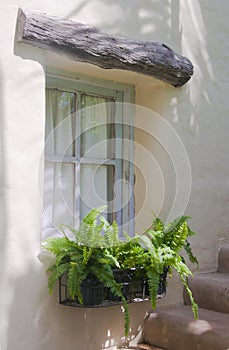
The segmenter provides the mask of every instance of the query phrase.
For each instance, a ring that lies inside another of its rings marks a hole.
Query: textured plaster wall
[[[123,334],[121,308],[84,311],[62,307],[57,302],[57,291],[49,298],[46,287],[46,275],[37,257],[40,247],[42,204],[40,196],[42,189],[40,162],[43,148],[45,114],[45,67],[50,66],[104,78],[133,83],[136,87],[136,103],[144,107],[136,110],[136,189],[136,231],[141,232],[150,224],[152,208],[165,219],[169,218],[177,187],[177,177],[170,151],[174,144],[174,132],[166,144],[166,150],[156,138],[158,129],[162,138],[168,133],[160,129],[161,121],[157,116],[162,116],[177,134],[186,149],[191,164],[192,184],[190,199],[185,209],[187,182],[180,178],[182,192],[172,211],[173,215],[181,214],[184,210],[193,217],[192,226],[201,234],[191,240],[200,261],[200,269],[204,271],[216,269],[216,258],[219,245],[229,240],[228,229],[229,218],[228,211],[229,174],[228,153],[229,102],[228,97],[228,37],[229,31],[228,20],[229,2],[225,0],[215,1],[125,0],[66,1],[58,0],[54,2],[21,0],[9,0],[0,4],[0,117],[1,122],[0,215],[1,219],[0,238],[0,350],[54,350],[70,349],[97,350],[114,346],[121,343]],[[64,58],[29,46],[15,44],[14,39],[18,6],[63,16],[100,27],[109,32],[145,40],[162,41],[191,59],[196,71],[190,82],[181,89],[177,89],[143,76],[115,71],[107,72],[92,66],[71,62]],[[131,306],[133,336],[137,334],[145,313],[150,308],[148,303]],[[181,287],[175,278],[169,285],[168,294],[161,304],[177,303],[181,301]],[[140,149],[148,150],[155,161],[145,162]],[[181,158],[175,159],[178,170],[182,169],[183,155],[181,151]],[[152,117],[146,125],[147,116]],[[158,113],[147,112],[146,108]]]

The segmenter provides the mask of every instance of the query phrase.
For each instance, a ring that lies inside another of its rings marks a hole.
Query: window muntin
[[[100,86],[58,79],[51,77],[48,81],[46,92],[46,132],[45,155],[46,159],[45,166],[44,205],[46,213],[43,224],[44,236],[52,236],[56,226],[63,223],[69,225],[78,226],[82,218],[92,207],[107,204],[107,217],[109,221],[115,219],[120,227],[132,219],[133,207],[133,192],[133,184],[127,186],[124,182],[128,179],[133,178],[130,159],[126,159],[127,152],[124,148],[123,135],[128,138],[133,134],[131,125],[123,125],[124,118],[122,105],[119,104],[124,101],[124,92],[116,89],[104,88]]]

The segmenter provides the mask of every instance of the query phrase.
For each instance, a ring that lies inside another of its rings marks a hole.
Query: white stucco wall
[[[43,267],[37,258],[40,248],[42,206],[40,196],[42,192],[42,182],[38,183],[39,164],[44,142],[45,104],[45,66],[51,66],[89,75],[131,83],[136,86],[136,103],[160,114],[181,139],[190,160],[192,179],[191,196],[185,211],[186,196],[186,180],[179,177],[182,191],[172,214],[177,215],[184,211],[193,217],[191,226],[200,233],[192,241],[202,271],[216,270],[218,246],[229,239],[228,195],[229,191],[229,165],[227,157],[229,141],[228,134],[229,122],[228,75],[229,71],[227,61],[229,53],[228,40],[229,28],[228,21],[229,1],[195,0],[180,1],[160,0],[146,1],[128,0],[124,1],[99,0],[89,1],[75,0],[48,2],[49,1],[9,0],[0,3],[0,134],[1,138],[0,201],[0,282],[0,350],[59,350],[66,349],[97,350],[120,344],[123,334],[123,326],[120,308],[93,310],[77,310],[60,306],[57,302],[57,292],[49,298],[46,286],[46,277]],[[176,89],[153,79],[132,73],[105,71],[95,67],[70,61],[57,55],[24,45],[17,45],[14,40],[17,11],[19,6],[53,14],[60,15],[102,28],[109,32],[144,40],[161,41],[190,58],[194,65],[195,72],[193,78],[182,88]],[[150,134],[146,135],[141,129],[160,130],[161,120],[157,115],[139,107],[136,114],[136,162],[143,172],[136,169],[136,229],[139,233],[150,224],[152,209],[160,212],[161,216],[166,219],[170,212],[175,195],[177,180],[169,149],[165,150]],[[136,334],[146,311],[150,309],[149,303],[130,305],[133,334]],[[167,297],[160,304],[180,303],[182,289],[175,278],[169,285]],[[151,152],[163,174],[164,193],[159,170],[155,170],[155,162],[145,162],[139,150],[143,148]],[[174,161],[181,172],[184,153]],[[149,115],[153,118],[149,125],[144,125]],[[174,133],[169,143],[173,149]],[[147,178],[147,190],[143,191],[145,184]]]

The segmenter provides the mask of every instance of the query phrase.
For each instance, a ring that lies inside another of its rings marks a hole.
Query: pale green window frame
[[[116,186],[116,206],[121,209],[116,211],[115,219],[120,227],[132,234],[134,233],[134,161],[134,111],[133,107],[134,99],[134,87],[128,84],[118,83],[90,77],[58,70],[58,71],[49,68],[46,73],[46,88],[51,89],[56,89],[62,91],[77,93],[76,131],[80,124],[80,111],[81,97],[85,94],[110,98],[117,102],[121,102],[117,106],[115,114],[116,131],[115,132],[115,139],[120,140],[126,139],[130,141],[128,149],[124,147],[123,143],[117,142],[115,146],[115,159],[89,159],[82,157],[80,152],[81,146],[78,138],[75,147],[75,156],[71,157],[67,156],[61,157],[45,154],[45,161],[56,163],[63,162],[73,164],[78,171],[75,171],[75,184],[78,189],[74,192],[80,191],[80,168],[82,164],[109,165],[114,166],[115,182],[119,183],[118,188]],[[131,195],[127,205],[123,209],[123,191],[121,178],[127,180],[131,189]],[[75,196],[74,217],[74,226],[78,227],[81,218],[79,196]],[[120,229],[120,234],[123,232]]]

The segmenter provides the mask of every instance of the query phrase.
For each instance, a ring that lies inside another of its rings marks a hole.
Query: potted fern
[[[151,227],[142,235],[138,235],[131,237],[125,234],[126,238],[125,242],[111,248],[111,252],[118,262],[120,267],[124,269],[129,268],[133,268],[133,273],[142,279],[147,280],[147,289],[144,294],[149,294],[151,302],[152,308],[156,309],[156,299],[164,295],[166,290],[167,275],[172,276],[172,269],[176,270],[190,298],[192,308],[195,319],[198,319],[198,307],[188,286],[187,277],[193,275],[181,253],[183,248],[186,251],[189,262],[198,264],[197,258],[193,254],[188,238],[196,234],[188,225],[189,216],[182,216],[177,218],[170,223],[165,225],[160,218],[156,217],[153,219]]]
[[[55,259],[47,270],[48,274],[48,289],[51,294],[54,287],[60,278],[64,278],[67,280],[66,285],[68,291],[69,299],[66,304],[69,305],[73,302],[86,306],[92,306],[92,304],[100,304],[104,296],[104,292],[108,292],[122,301],[124,307],[125,327],[125,334],[127,335],[129,331],[129,314],[126,299],[122,291],[122,284],[117,282],[113,272],[115,268],[119,268],[119,264],[111,252],[110,248],[119,243],[118,234],[118,227],[116,223],[110,224],[104,217],[100,215],[104,207],[92,209],[84,218],[78,230],[72,227],[64,225],[59,226],[63,237],[50,238],[46,239],[42,245],[43,251],[53,254]],[[92,295],[89,294],[93,291]]]
[[[59,226],[63,237],[49,238],[43,244],[43,250],[53,255],[54,259],[48,269],[48,287],[51,294],[58,279],[67,292],[64,303],[71,306],[82,305],[88,307],[96,305],[103,305],[104,298],[113,302],[122,302],[124,309],[125,336],[128,334],[130,321],[127,302],[132,302],[140,289],[143,301],[145,295],[149,295],[153,309],[156,307],[156,300],[158,296],[165,294],[167,272],[170,276],[173,268],[177,271],[190,297],[193,312],[196,319],[198,309],[187,283],[187,279],[192,273],[181,254],[181,249],[185,249],[191,262],[197,263],[197,259],[193,254],[187,239],[195,233],[190,228],[187,223],[189,217],[183,215],[166,226],[157,216],[153,221],[150,228],[145,234],[132,237],[126,234],[125,242],[119,239],[119,230],[115,221],[111,225],[101,214],[105,207],[92,209],[83,219],[79,229],[74,228],[64,225]],[[134,297],[130,297],[130,293],[134,293]]]
[[[177,218],[170,223],[165,225],[157,216],[153,221],[150,229],[146,231],[146,234],[139,236],[140,243],[149,254],[149,258],[144,266],[147,275],[152,308],[156,309],[156,299],[158,287],[162,275],[168,273],[171,278],[172,274],[172,269],[176,270],[190,298],[192,309],[195,319],[198,319],[198,307],[189,288],[187,280],[188,277],[193,275],[185,260],[184,256],[181,254],[182,248],[186,251],[189,261],[198,265],[198,260],[193,254],[190,244],[187,238],[196,234],[188,225],[189,216],[184,216],[184,215]]]

